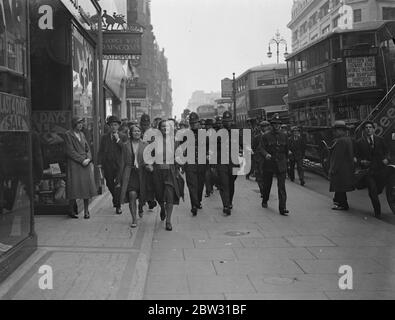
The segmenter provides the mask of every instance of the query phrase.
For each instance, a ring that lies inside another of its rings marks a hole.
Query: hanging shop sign
[[[347,87],[350,88],[367,88],[376,87],[377,85],[376,64],[374,56],[367,56],[363,57],[351,57],[346,59]]]
[[[139,33],[127,32],[107,31],[103,33],[103,59],[108,60],[128,60],[133,58],[133,56],[142,54],[142,47],[141,34]]]
[[[0,93],[0,132],[28,132],[30,129],[30,115],[29,108],[28,99],[21,97],[3,93]]]
[[[127,99],[145,99],[147,96],[147,88],[145,87],[128,87],[126,90],[126,95]]]

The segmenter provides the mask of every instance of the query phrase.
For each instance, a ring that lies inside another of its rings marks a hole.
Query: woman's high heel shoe
[[[168,231],[172,231],[173,230],[172,225],[170,222],[167,222],[166,225],[166,230]]]
[[[89,212],[84,215],[84,219],[88,220],[89,218],[90,220],[90,213]]]

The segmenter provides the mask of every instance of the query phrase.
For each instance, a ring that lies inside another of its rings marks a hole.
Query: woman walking
[[[179,205],[180,198],[183,198],[184,184],[183,180],[174,161],[167,161],[170,156],[174,158],[175,150],[176,150],[174,138],[169,138],[175,136],[170,133],[173,129],[171,121],[163,120],[159,123],[158,127],[162,134],[163,138],[163,148],[156,157],[162,159],[163,159],[163,164],[158,163],[154,163],[154,181],[156,198],[160,205],[161,209],[160,215],[162,221],[166,221],[166,231],[173,231],[171,220],[174,205]]]
[[[153,167],[144,163],[144,149],[148,145],[141,140],[141,130],[139,126],[133,125],[130,129],[130,140],[124,143],[122,149],[122,157],[120,171],[118,180],[121,187],[121,203],[129,203],[129,206],[132,217],[132,221],[131,228],[137,228],[137,198],[140,201],[145,201],[146,189],[146,172],[148,171],[153,172]],[[141,219],[143,217],[142,213],[139,213]]]
[[[66,132],[65,136],[66,148],[66,152],[68,160],[67,171],[67,196],[70,201],[70,217],[78,220],[78,213],[76,210],[76,199],[83,199],[84,203],[84,219],[90,219],[89,206],[89,200],[97,194],[96,186],[94,178],[94,172],[92,160],[92,156],[89,145],[82,130],[83,128],[84,119],[75,116],[72,121],[72,129]]]

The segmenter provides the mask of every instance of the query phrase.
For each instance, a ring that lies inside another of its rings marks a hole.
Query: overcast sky
[[[173,85],[173,93],[174,113],[178,118],[187,104],[192,92],[197,90],[212,91],[220,91],[221,79],[232,76],[232,71],[238,75],[250,68],[261,64],[276,63],[275,53],[272,59],[268,59],[267,55],[269,39],[273,38],[278,28],[283,37],[288,41],[290,52],[291,42],[291,32],[286,26],[290,20],[293,0],[152,0],[152,22],[157,40],[160,46],[164,48],[169,61],[169,70]],[[271,48],[274,53],[275,48]]]

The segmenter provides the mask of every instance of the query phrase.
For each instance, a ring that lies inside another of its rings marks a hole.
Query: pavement
[[[268,209],[261,209],[258,187],[254,181],[247,181],[244,176],[237,179],[236,192],[232,217],[222,217],[222,207],[218,190],[212,197],[204,199],[203,208],[195,218],[190,214],[189,199],[175,208],[173,216],[173,232],[168,232],[160,220],[158,211],[146,212],[137,229],[129,229],[130,216],[125,206],[123,216],[116,216],[111,207],[109,194],[97,199],[92,205],[91,211],[92,219],[88,221],[46,216],[36,218],[36,228],[39,239],[39,247],[35,254],[11,275],[0,287],[0,299],[46,299],[195,300],[272,300],[295,299],[299,300],[358,299],[395,299],[395,226],[385,220],[393,217],[389,209],[383,205],[384,222],[372,217],[366,190],[350,195],[351,210],[347,212],[331,211],[331,195],[327,192],[328,186],[326,180],[312,174],[307,174],[305,187],[287,181],[289,217],[280,216],[277,211],[278,203],[276,188],[273,188]],[[43,264],[53,268],[53,290],[41,290],[38,285],[40,275],[38,271]],[[351,266],[353,290],[340,290],[339,283],[341,266]]]

